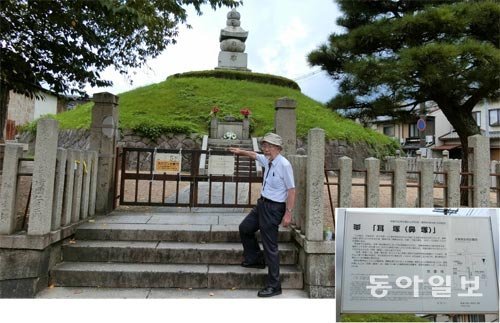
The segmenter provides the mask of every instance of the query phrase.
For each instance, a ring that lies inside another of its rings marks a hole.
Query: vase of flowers
[[[247,117],[251,114],[251,110],[247,108],[244,108],[240,110],[240,112],[244,117],[245,118],[249,118]]]

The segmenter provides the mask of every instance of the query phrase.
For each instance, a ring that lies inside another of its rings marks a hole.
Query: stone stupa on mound
[[[224,69],[246,71],[250,71],[247,67],[247,55],[245,52],[245,42],[248,35],[248,31],[246,31],[240,27],[240,13],[233,8],[227,15],[226,28],[221,29],[219,41],[221,50],[218,57],[218,65],[215,69]]]

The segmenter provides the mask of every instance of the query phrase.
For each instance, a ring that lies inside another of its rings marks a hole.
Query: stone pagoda
[[[220,48],[221,50],[218,57],[218,67],[215,69],[226,69],[246,71],[250,71],[247,67],[247,54],[244,53],[246,40],[248,35],[248,31],[246,31],[240,27],[240,13],[233,8],[227,15],[226,27],[220,31]]]

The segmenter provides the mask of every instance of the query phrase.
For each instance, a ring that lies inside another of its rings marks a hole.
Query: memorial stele
[[[245,52],[245,42],[248,35],[248,31],[246,31],[240,27],[240,13],[233,8],[227,15],[226,28],[221,29],[219,41],[221,50],[218,56],[218,65],[215,69],[225,69],[245,71],[250,71],[247,67],[247,55]]]

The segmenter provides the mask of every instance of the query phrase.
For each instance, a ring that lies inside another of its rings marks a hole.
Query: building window
[[[489,125],[492,126],[500,126],[500,109],[492,109],[494,110],[489,110]]]
[[[414,123],[409,124],[409,137],[412,138],[416,138],[420,137],[420,134],[418,129],[417,126],[416,122]]]
[[[395,127],[392,125],[386,125],[388,126],[383,126],[383,131],[384,135],[392,137],[394,137],[395,133]]]
[[[472,112],[472,115],[478,126],[479,128],[481,125],[481,112],[479,111],[476,111]]]

